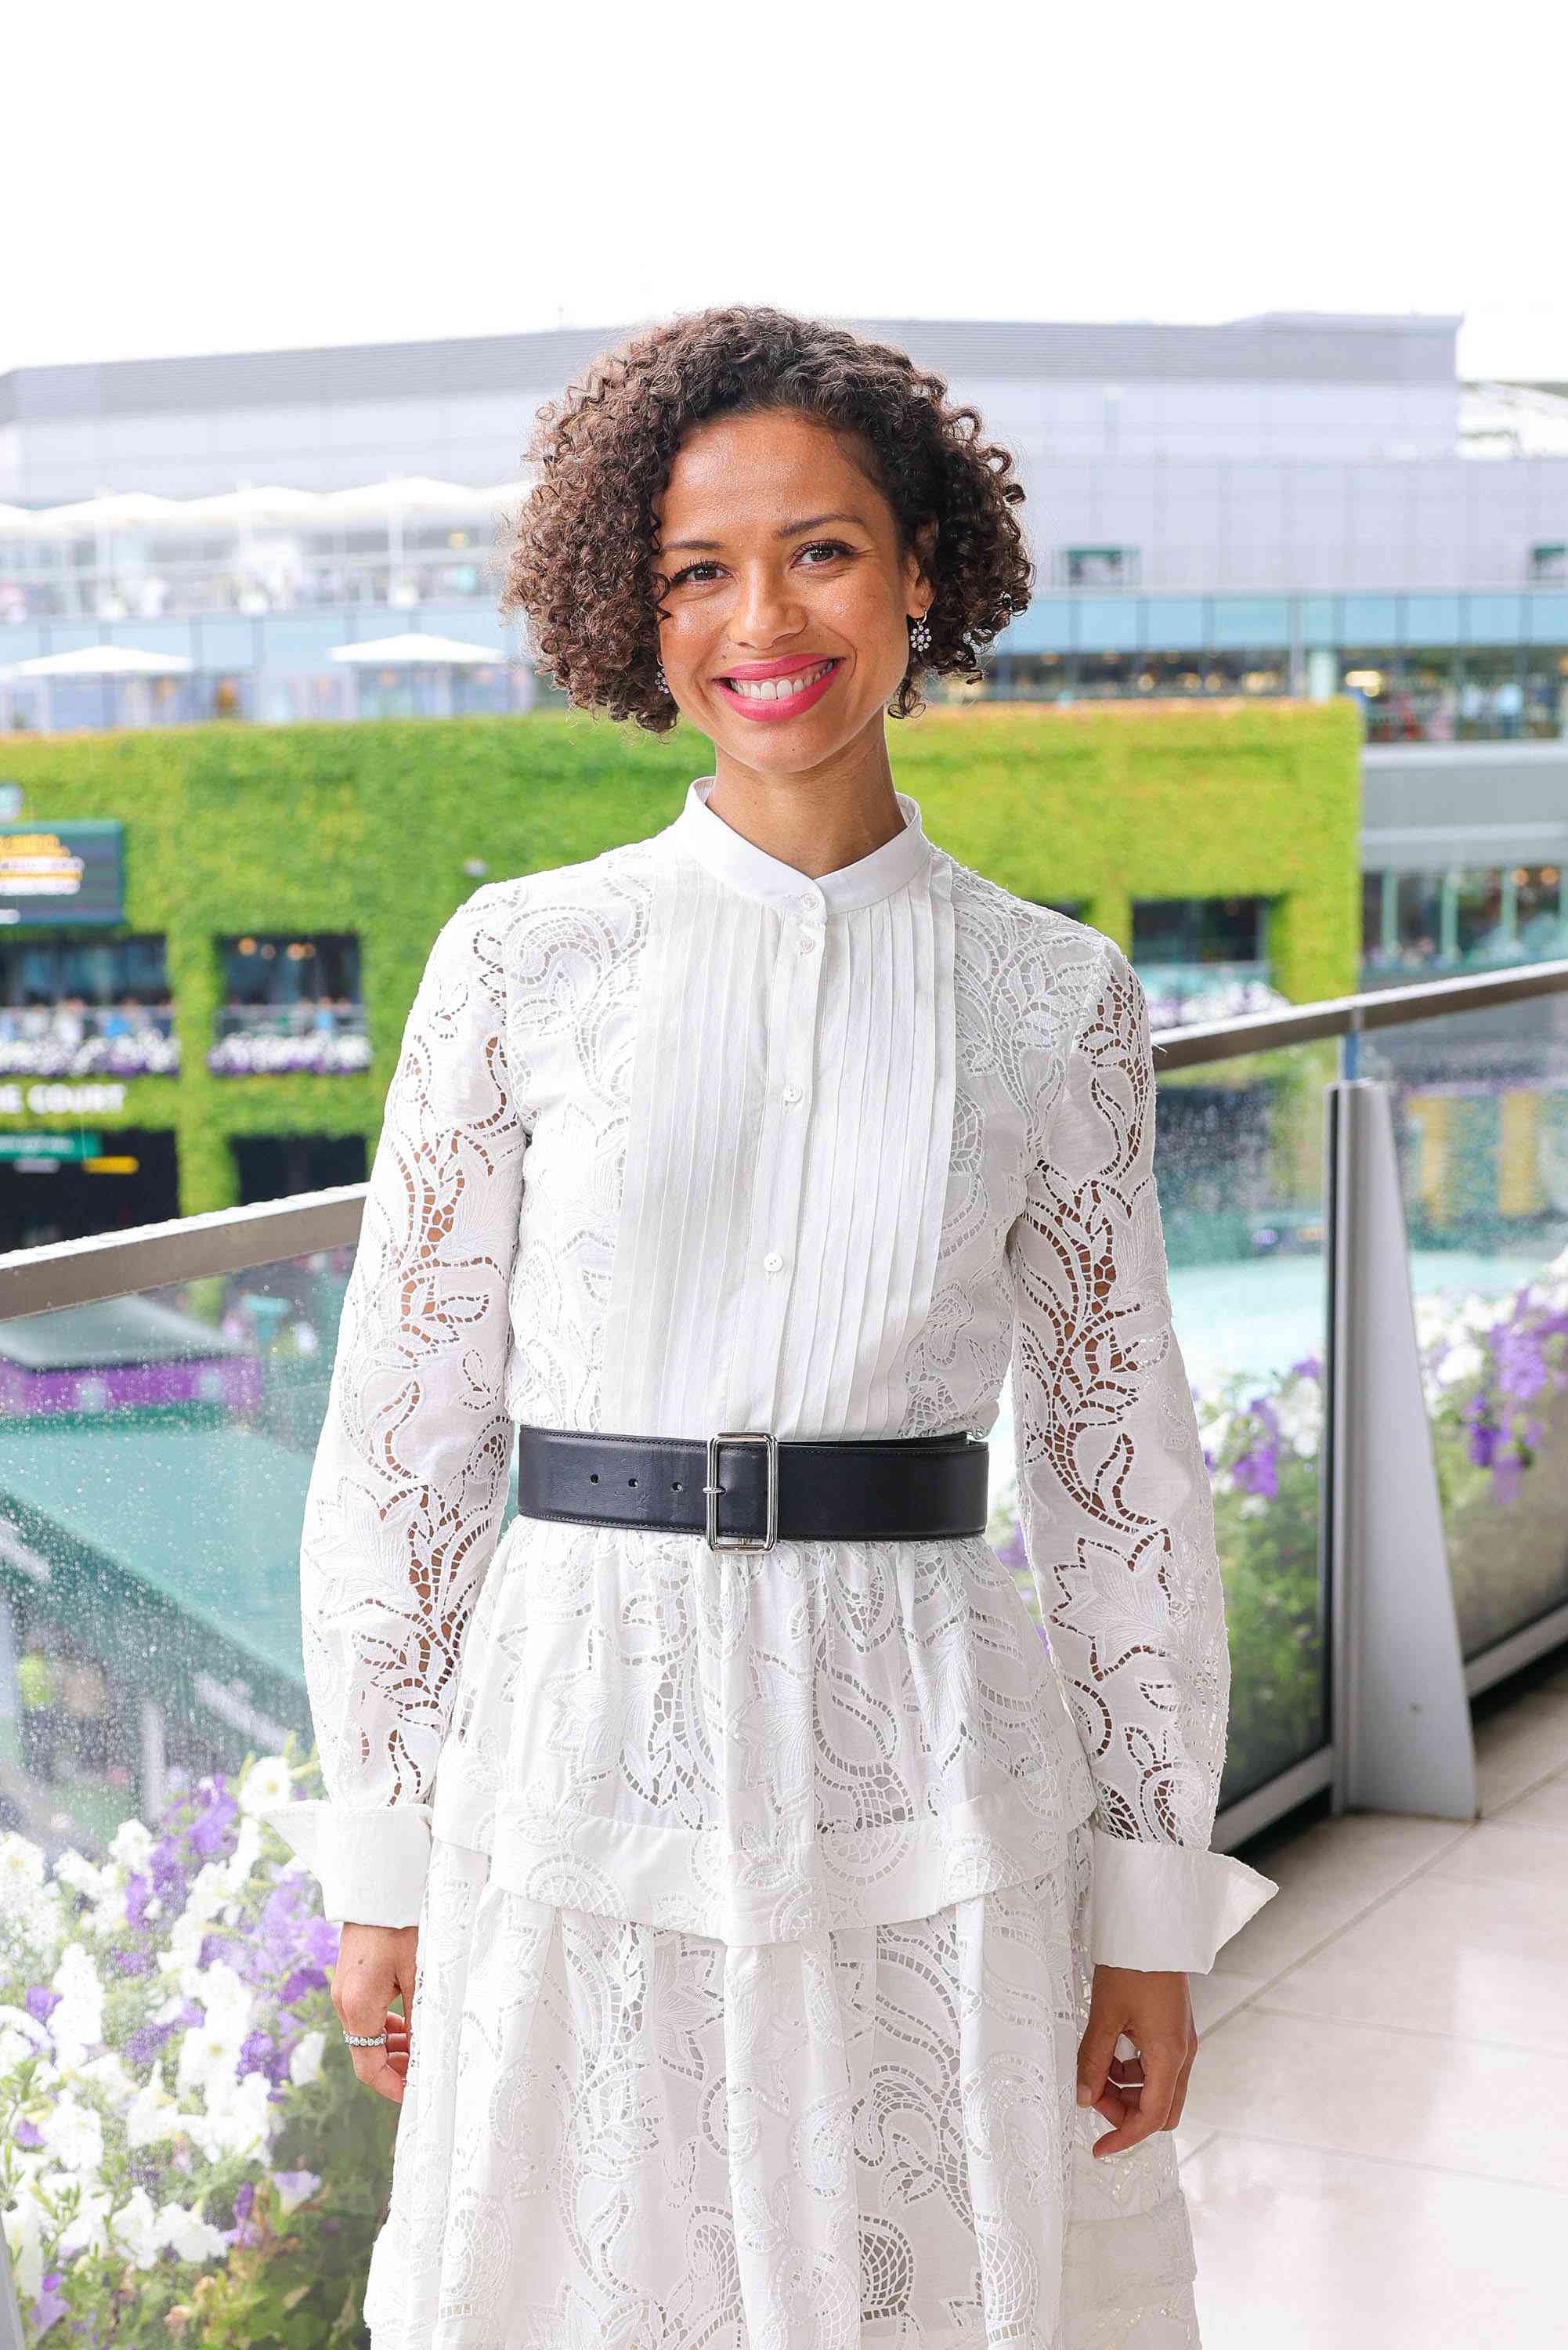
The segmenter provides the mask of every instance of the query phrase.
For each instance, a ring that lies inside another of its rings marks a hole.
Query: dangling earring
[[[927,618],[922,616],[916,619],[911,618],[909,624],[909,639],[911,657],[915,661],[923,661],[931,649],[931,633]]]
[[[669,695],[670,691],[661,663],[656,666],[656,674],[658,689],[662,693]]]

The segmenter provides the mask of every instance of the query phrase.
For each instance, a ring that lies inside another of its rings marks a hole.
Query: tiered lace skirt
[[[364,2308],[375,2350],[846,2350],[1008,2345],[1008,2350],[1196,2350],[1193,2245],[1170,2132],[1096,2162],[1089,2149],[1110,2125],[1075,2105],[1076,2060],[1093,1981],[1086,1946],[1092,1841],[1086,1822],[1070,1829],[1052,1872],[913,1918],[748,1945],[539,1902],[496,1882],[484,1855],[437,1839],[427,1886],[389,2212],[375,2248]]]

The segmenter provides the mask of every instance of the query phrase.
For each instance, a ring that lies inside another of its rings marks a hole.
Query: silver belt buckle
[[[707,1439],[707,1482],[702,1489],[706,1497],[706,1540],[711,1551],[763,1552],[777,1545],[777,1438],[770,1431],[721,1431]],[[722,1488],[718,1481],[718,1449],[721,1444],[762,1443],[766,1449],[766,1524],[764,1536],[721,1535],[717,1523],[717,1502]]]

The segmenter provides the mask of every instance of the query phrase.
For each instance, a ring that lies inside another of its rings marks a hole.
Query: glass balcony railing
[[[363,1185],[0,1258],[0,2196],[26,2340],[327,2345],[358,2288],[389,2174],[392,2109],[359,2090],[338,2037],[327,1979],[337,1945],[308,1875],[257,1817],[261,1805],[317,1790],[298,1619],[298,1534],[365,1191]],[[1361,1309],[1337,1268],[1345,1201],[1324,1120],[1347,1076],[1386,1089],[1395,1137],[1426,1418],[1469,1693],[1568,1635],[1568,961],[1521,972],[1182,1024],[1160,1038],[1157,1170],[1176,1320],[1213,1490],[1232,1662],[1230,1736],[1215,1847],[1230,1849],[1337,1780],[1345,1700],[1334,1627],[1355,1609],[1357,1577],[1401,1591],[1405,1555],[1341,1547],[1341,1335]],[[992,1437],[992,1543],[1020,1569],[1009,1393]]]
[[[134,1003],[103,1005],[67,1001],[57,1003],[0,1006],[0,1076],[52,1078],[102,1076],[115,1078],[178,1074],[180,1055],[171,1004],[148,1006]]]
[[[1148,961],[1137,956],[1135,965],[1147,997],[1151,1027],[1158,1029],[1187,1024],[1221,1022],[1282,1006],[1290,1000],[1273,986],[1272,966],[1266,960],[1192,962]]]
[[[231,1076],[302,1072],[326,1075],[359,1073],[370,1066],[372,1052],[362,1004],[323,1001],[224,1007],[213,1015],[213,1043],[207,1055],[208,1066],[213,1075]]]

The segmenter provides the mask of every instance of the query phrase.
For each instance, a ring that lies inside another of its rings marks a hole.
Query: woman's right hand
[[[331,2000],[345,2031],[368,2038],[387,2029],[385,2046],[348,2048],[359,2081],[390,2101],[401,2103],[409,2059],[409,2030],[414,1994],[418,1927],[395,1928],[348,1922],[342,1928],[338,1955],[332,1975]],[[400,1993],[402,2014],[392,2011],[390,2002]]]

